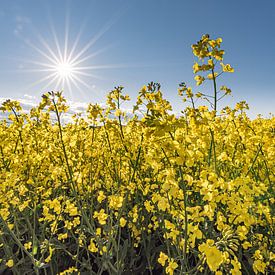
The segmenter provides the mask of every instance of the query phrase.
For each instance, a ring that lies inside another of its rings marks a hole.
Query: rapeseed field
[[[8,100],[3,103],[1,109],[9,117],[0,121],[0,273],[7,274],[225,274],[270,274],[274,272],[274,211],[275,117],[250,119],[246,113],[247,102],[238,102],[234,108],[227,107],[220,109],[219,102],[232,91],[222,83],[222,75],[234,72],[233,66],[224,62],[224,52],[221,48],[222,38],[212,39],[205,34],[191,49],[198,60],[193,67],[197,87],[211,81],[213,89],[207,94],[196,92],[184,83],[179,86],[179,99],[189,104],[178,117],[173,113],[171,104],[164,98],[159,83],[150,83],[140,90],[131,117],[123,111],[122,104],[130,99],[123,91],[123,87],[117,87],[107,95],[106,107],[90,103],[85,116],[73,115],[72,122],[62,123],[62,116],[70,109],[61,92],[50,92],[43,95],[40,104],[28,113],[23,112],[19,102]],[[197,106],[198,99],[206,104]]]

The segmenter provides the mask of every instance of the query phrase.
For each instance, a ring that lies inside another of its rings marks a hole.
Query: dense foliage
[[[231,110],[228,106],[219,113],[217,104],[222,97],[232,91],[224,85],[218,88],[217,81],[222,73],[235,71],[230,65],[222,63],[224,51],[220,49],[221,39],[211,40],[207,34],[191,48],[198,59],[193,68],[198,86],[205,81],[213,81],[213,95],[194,93],[184,82],[180,85],[179,94],[182,99],[191,103],[178,118],[173,114],[171,104],[163,98],[159,84],[151,83],[141,89],[131,117],[125,114],[121,106],[129,97],[123,94],[123,87],[118,87],[109,93],[105,107],[89,104],[86,118],[76,115],[71,123],[61,124],[62,115],[69,109],[62,94],[51,92],[43,95],[41,103],[27,114],[23,113],[19,103],[9,100],[3,103],[1,109],[9,114],[9,120],[0,122],[0,273],[11,271],[15,274],[127,274],[199,274],[253,274],[274,272],[274,190],[275,136],[274,117],[267,119],[259,118],[252,120],[245,114],[246,102],[240,102]],[[211,106],[196,106],[197,98],[206,99]]]

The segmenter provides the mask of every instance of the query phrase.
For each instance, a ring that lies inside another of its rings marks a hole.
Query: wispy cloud
[[[14,31],[13,31],[16,36],[20,35],[20,34],[23,30],[25,26],[31,24],[32,22],[30,18],[25,16],[24,16],[19,15],[15,16],[15,26]]]
[[[32,109],[30,108],[36,107],[39,103],[40,99],[39,99],[35,96],[27,94],[23,94],[25,95],[21,98],[8,98],[0,97],[0,105],[2,105],[2,103],[9,99],[11,100],[15,100],[19,102],[23,110],[21,110],[25,113],[27,113]],[[70,107],[68,114],[72,115],[78,113],[84,113],[86,110],[88,106],[88,103],[83,102],[79,102],[69,101],[68,104]]]
[[[36,99],[36,97],[32,95],[26,94],[24,94],[24,97],[28,99],[32,100]]]
[[[62,115],[62,120],[65,124],[72,121],[72,116],[75,114],[81,114],[82,117],[86,117],[86,111],[88,107],[89,103],[86,102],[68,101],[69,108],[68,112]],[[0,105],[1,107],[2,103],[9,99],[12,100],[17,100],[20,104],[22,108],[22,112],[27,114],[30,112],[31,108],[38,106],[40,99],[32,95],[26,94],[21,98],[8,98],[0,97]],[[128,108],[121,108],[128,116],[132,116],[132,109]],[[8,114],[6,113],[0,112],[0,120],[5,119],[7,119]],[[102,103],[99,104],[103,109],[106,105]]]

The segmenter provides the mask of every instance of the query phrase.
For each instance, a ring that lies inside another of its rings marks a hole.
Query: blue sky
[[[69,1],[61,0],[0,0],[0,30],[1,40],[0,63],[0,98],[15,98],[28,103],[38,100],[41,94],[49,90],[64,88],[65,97],[74,102],[104,102],[107,93],[115,86],[122,85],[133,100],[141,87],[151,81],[161,82],[164,95],[172,104],[177,113],[185,106],[177,96],[178,83],[184,81],[198,91],[193,79],[192,66],[195,60],[190,46],[201,38],[201,34],[208,33],[214,38],[223,37],[222,47],[225,51],[224,61],[231,64],[235,69],[235,73],[226,75],[219,80],[220,85],[224,84],[231,88],[233,97],[226,99],[223,104],[233,105],[236,101],[245,100],[250,104],[249,114],[253,117],[259,113],[267,116],[275,110],[275,90],[273,81],[275,74],[275,0],[254,1],[248,0],[234,0],[230,1],[212,0],[185,1],[181,0],[74,0]],[[67,34],[67,56],[77,41],[73,57],[83,52],[76,60],[85,60],[77,66],[82,68],[75,86],[72,82],[70,90],[67,84],[58,83],[58,78],[52,84],[49,75],[53,73],[44,64],[53,65],[53,57],[49,50],[58,58],[58,44],[63,57]],[[58,42],[56,43],[54,33]]]

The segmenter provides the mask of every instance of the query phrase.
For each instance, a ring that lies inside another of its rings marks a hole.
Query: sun
[[[69,62],[60,62],[56,64],[56,72],[59,77],[59,78],[64,79],[72,78],[73,77],[74,69],[74,65]]]

